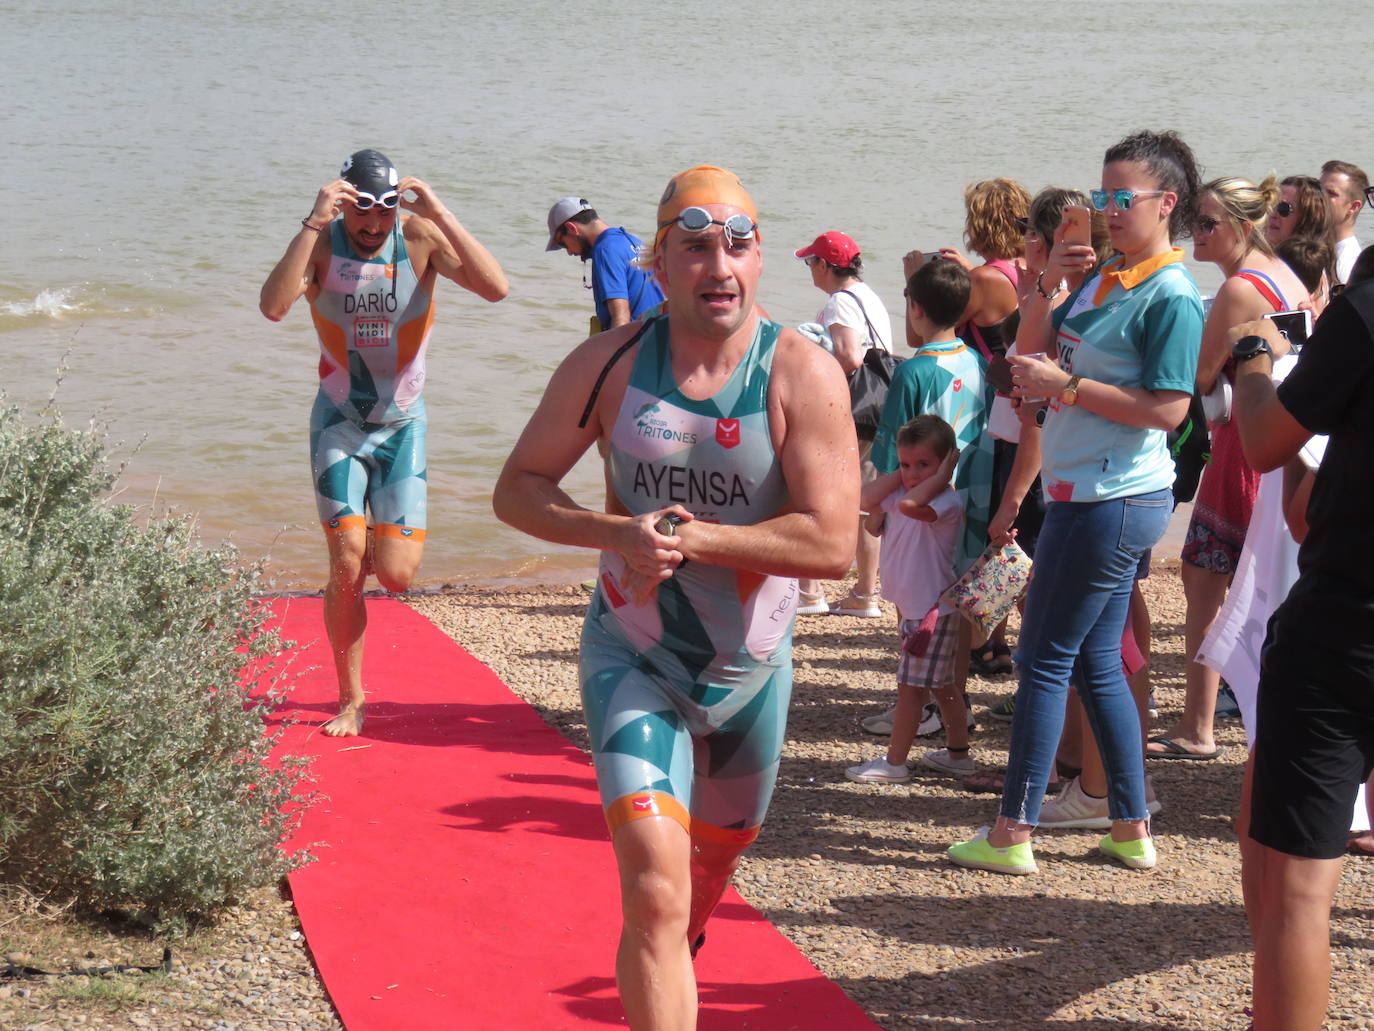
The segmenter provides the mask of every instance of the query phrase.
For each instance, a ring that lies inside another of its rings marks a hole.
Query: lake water
[[[141,506],[195,513],[206,541],[233,540],[248,557],[267,556],[285,586],[318,586],[326,576],[305,448],[318,349],[304,301],[279,325],[258,314],[259,286],[345,154],[372,145],[427,182],[505,266],[512,296],[494,307],[442,280],[429,365],[431,529],[421,579],[577,578],[593,565],[591,554],[549,546],[502,527],[490,514],[490,490],[501,463],[559,359],[580,340],[592,304],[575,261],[543,250],[548,205],[569,192],[589,197],[607,219],[645,236],[666,178],[691,164],[716,163],[738,172],[755,194],[769,262],[760,298],[774,318],[793,324],[813,318],[824,299],[789,253],[826,229],[842,229],[860,241],[872,283],[900,326],[901,254],[960,242],[963,185],[1003,174],[1028,185],[1095,186],[1104,148],[1135,128],[1178,128],[1210,175],[1314,172],[1331,156],[1373,168],[1366,5],[1336,0],[1300,20],[1301,7],[1273,2],[958,5],[880,0],[848,8],[759,0],[716,19],[669,5],[431,2],[327,10],[293,1],[91,3],[0,2],[6,201],[0,269],[0,342],[7,399],[36,409],[54,392],[69,422],[100,421],[127,465],[120,499]],[[571,477],[570,491],[587,505],[599,504],[600,470],[586,460]],[[1205,290],[1219,281],[1212,266],[1193,267]]]

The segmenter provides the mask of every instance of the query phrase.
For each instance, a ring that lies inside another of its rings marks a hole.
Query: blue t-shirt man
[[[637,266],[642,241],[622,227],[608,226],[584,197],[568,196],[555,203],[548,213],[549,236],[546,251],[564,250],[569,254],[591,262],[595,312],[591,332],[596,333],[639,319],[662,303],[664,295],[650,272]]]
[[[664,295],[650,272],[635,265],[641,246],[641,240],[621,227],[608,227],[600,233],[591,249],[593,298],[597,317],[603,330],[613,325],[607,301],[616,298],[629,302],[631,321],[638,319],[644,313],[662,302]]]

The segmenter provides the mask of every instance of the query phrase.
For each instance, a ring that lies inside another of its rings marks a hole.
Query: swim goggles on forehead
[[[393,189],[383,194],[379,197],[368,192],[359,190],[354,201],[355,208],[360,211],[366,211],[378,205],[387,209],[395,209],[399,203],[399,193]]]
[[[1089,191],[1092,204],[1096,211],[1106,211],[1109,199],[1120,211],[1129,211],[1136,200],[1163,196],[1167,191],[1160,190],[1140,191],[1121,189],[1110,191],[1096,189]]]
[[[728,242],[752,239],[757,231],[757,224],[747,214],[739,213],[730,216],[722,221],[713,219],[710,213],[701,207],[693,206],[683,209],[676,218],[658,224],[658,229],[663,229],[675,223],[685,231],[691,233],[701,233],[713,225],[721,226]]]

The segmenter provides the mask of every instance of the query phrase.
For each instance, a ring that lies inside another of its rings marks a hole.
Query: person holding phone
[[[1199,178],[1191,150],[1176,133],[1139,132],[1113,145],[1104,155],[1101,188],[1091,192],[1094,208],[1105,213],[1112,246],[1119,252],[1056,309],[1054,288],[1023,306],[1019,333],[1028,353],[1011,358],[1016,396],[1051,398],[1041,439],[1042,473],[1047,505],[1016,656],[1021,675],[1012,722],[1010,756],[996,825],[947,850],[952,863],[1007,874],[1030,874],[1037,870],[1031,844],[1063,726],[1068,683],[1076,660],[1082,661],[1080,693],[1106,767],[1111,830],[1097,842],[1100,852],[1132,869],[1150,868],[1158,862],[1149,830],[1140,721],[1122,668],[1121,647],[1135,575],[1169,523],[1174,468],[1165,437],[1189,409],[1204,316],[1197,287],[1172,241],[1191,230]],[[1093,268],[1098,258],[1091,246],[1067,244],[1059,231],[1045,280]]]
[[[1188,660],[1184,710],[1176,724],[1147,743],[1147,755],[1158,759],[1209,760],[1221,754],[1214,737],[1214,718],[1220,681],[1219,674],[1196,661],[1196,655],[1223,602],[1241,555],[1259,484],[1259,475],[1244,459],[1236,426],[1227,418],[1211,426],[1211,457],[1200,482],[1181,556],[1181,575],[1186,600],[1185,651]],[[1268,213],[1275,205],[1281,190],[1272,175],[1259,185],[1240,177],[1220,177],[1203,185],[1193,232],[1194,258],[1215,263],[1227,277],[1214,298],[1204,326],[1196,383],[1198,391],[1206,396],[1224,375],[1228,386],[1235,373],[1227,337],[1232,326],[1272,313],[1286,311],[1307,300],[1308,290],[1294,272],[1274,254],[1267,232]]]

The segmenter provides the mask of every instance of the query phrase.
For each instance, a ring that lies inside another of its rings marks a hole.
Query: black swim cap
[[[385,155],[375,149],[366,149],[355,152],[345,160],[340,170],[341,177],[359,189],[376,197],[380,197],[397,187],[399,179],[396,169]]]

